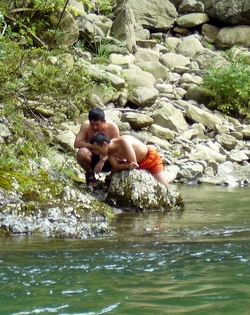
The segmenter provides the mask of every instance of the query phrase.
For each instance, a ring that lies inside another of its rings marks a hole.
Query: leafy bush
[[[4,125],[7,134],[0,138],[0,188],[21,191],[24,200],[49,200],[57,198],[65,186],[65,182],[74,186],[75,168],[77,164],[75,156],[70,159],[72,152],[68,152],[69,155],[61,165],[56,158],[58,150],[63,149],[57,142],[57,123],[70,119],[90,109],[85,102],[95,85],[100,85],[99,78],[89,73],[87,63],[83,60],[82,55],[76,47],[68,48],[63,46],[64,33],[60,30],[58,20],[52,25],[49,17],[56,12],[59,22],[67,4],[68,0],[40,0],[16,1],[2,0],[0,6],[0,123]],[[90,50],[100,63],[106,63],[109,55],[112,50],[101,42],[94,41]],[[102,13],[110,11],[110,0],[100,0],[99,8]],[[46,30],[55,43],[52,51],[52,45],[46,45],[42,39]],[[52,168],[49,173],[41,168],[44,156],[50,161]],[[101,85],[105,92],[113,91],[112,85],[108,82]],[[80,0],[90,10],[93,4],[91,0]],[[82,46],[80,50],[86,50],[87,47]]]
[[[12,42],[9,43],[0,41],[0,82],[1,86],[0,95],[0,101],[7,104],[16,104],[17,107],[21,106],[25,112],[35,109],[30,106],[32,100],[36,106],[42,105],[46,105],[55,110],[62,111],[62,102],[66,107],[66,115],[71,119],[70,108],[72,104],[82,110],[82,104],[84,97],[88,96],[88,90],[95,84],[91,80],[89,73],[83,63],[73,61],[73,66],[67,66],[67,50],[55,50],[51,51],[39,48],[35,48],[23,50],[20,46]]]
[[[223,112],[223,113],[237,117],[249,116],[250,114],[249,110],[250,106],[250,96],[249,92],[250,88],[250,67],[248,63],[248,58],[238,55],[230,58],[228,51],[226,57],[228,58],[229,62],[220,68],[215,68],[209,69],[207,74],[203,76],[204,82],[203,86],[207,89],[211,91],[213,99],[209,104],[210,107],[215,108]]]
[[[98,9],[99,13],[100,13],[107,16],[112,12],[112,4],[116,3],[115,2],[114,0],[98,0],[99,7]]]
[[[37,31],[40,29],[50,29],[49,24],[48,14],[52,12],[59,11],[63,9],[65,0],[48,0],[46,1],[36,0],[33,1],[9,1],[7,2],[1,1],[0,6],[0,10],[4,16],[4,20],[0,18],[0,22],[3,30],[2,35],[9,39],[17,42],[25,47],[35,45],[40,46],[44,45],[43,41],[37,36]]]
[[[73,60],[73,65],[67,65],[67,51],[63,50],[55,50],[51,51],[40,48],[22,49],[18,43],[5,41],[2,39],[0,42],[0,94],[1,112],[0,119],[7,119],[7,124],[11,132],[10,143],[5,143],[1,144],[0,157],[0,168],[17,169],[15,168],[23,169],[27,168],[27,159],[38,159],[42,156],[46,156],[47,149],[46,146],[50,145],[48,137],[43,131],[42,125],[47,121],[41,114],[37,114],[38,107],[45,108],[54,113],[58,120],[61,115],[63,120],[89,110],[83,99],[87,97],[90,89],[95,83],[91,79],[83,63],[79,62]],[[36,118],[37,125],[30,125],[29,118]],[[71,60],[74,58],[70,55]]]
[[[94,56],[93,61],[95,63],[101,64],[105,64],[109,63],[109,56],[120,47],[122,47],[122,43],[115,42],[113,38],[108,38],[97,36],[93,37],[95,38],[88,39],[84,39],[80,41],[77,42],[75,46],[87,51],[88,51]]]

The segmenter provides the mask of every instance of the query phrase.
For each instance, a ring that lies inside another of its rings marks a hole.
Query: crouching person
[[[162,183],[167,189],[168,183],[165,173],[164,166],[161,159],[160,155],[156,149],[143,143],[139,140],[129,135],[124,135],[117,138],[110,139],[108,136],[103,133],[99,132],[94,134],[90,141],[93,149],[99,154],[104,156],[108,156],[109,161],[112,166],[112,170],[109,179],[111,180],[113,174],[120,171],[125,170],[141,169],[149,171],[155,179]]]

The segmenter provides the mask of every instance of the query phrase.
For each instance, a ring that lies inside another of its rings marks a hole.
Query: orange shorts
[[[156,174],[164,171],[164,167],[160,155],[157,150],[152,147],[148,146],[148,153],[146,157],[138,163],[139,165],[139,169],[143,169],[148,171],[152,174]]]

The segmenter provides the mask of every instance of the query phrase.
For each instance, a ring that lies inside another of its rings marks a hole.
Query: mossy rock
[[[123,171],[115,174],[113,177],[107,194],[106,201],[113,206],[119,207],[123,210],[128,211],[150,212],[165,211],[170,211],[177,208],[183,208],[183,202],[181,197],[178,192],[173,193],[155,179],[149,172],[140,170],[136,170],[132,171]]]
[[[212,92],[204,88],[197,86],[191,86],[188,90],[186,94],[186,99],[189,100],[195,100],[197,103],[206,105],[207,107],[209,104],[213,99]]]

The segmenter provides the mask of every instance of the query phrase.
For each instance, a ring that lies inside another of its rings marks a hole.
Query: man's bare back
[[[146,145],[137,139],[129,135],[125,135],[115,139],[112,139],[109,148],[108,156],[112,155],[116,158],[121,159],[126,159],[129,163],[134,162],[136,163],[141,161],[142,160],[146,157],[148,153],[148,149],[147,145]]]
[[[104,134],[100,132],[95,134],[92,138],[90,142],[93,146],[93,150],[96,150],[100,154],[104,155],[108,155],[108,158],[112,166],[112,171],[110,175],[110,180],[115,172],[119,172],[125,170],[133,170],[137,168],[146,170],[150,172],[154,177],[166,187],[168,187],[168,183],[165,175],[164,168],[161,157],[157,150],[145,144],[132,136],[128,135],[121,136],[117,138],[110,139]]]

